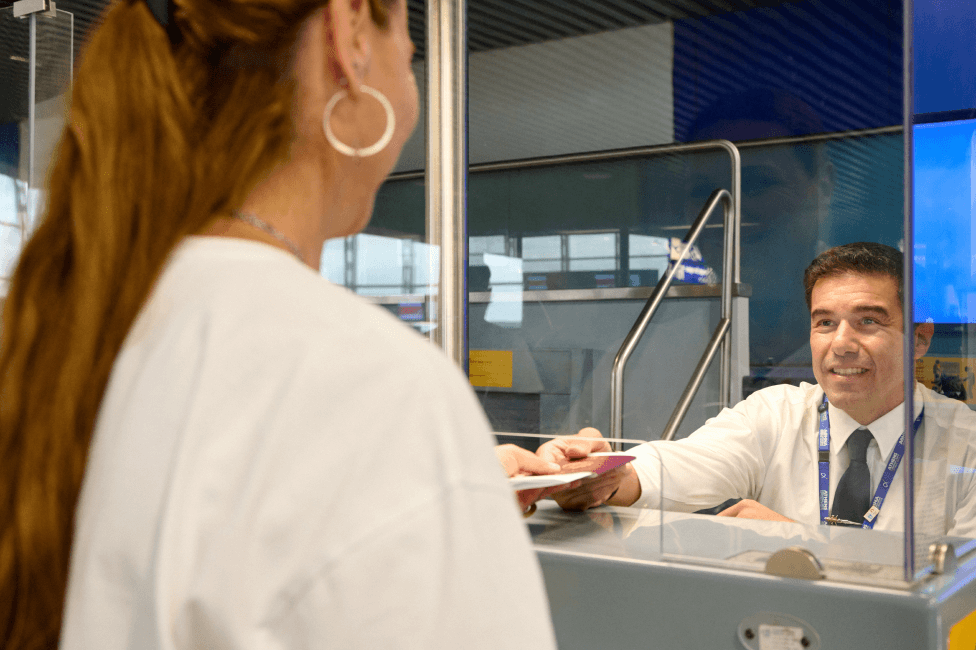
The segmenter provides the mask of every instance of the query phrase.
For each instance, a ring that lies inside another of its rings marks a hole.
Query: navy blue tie
[[[866,454],[868,446],[873,437],[869,430],[860,428],[851,434],[846,443],[850,458],[849,467],[840,478],[830,514],[842,519],[854,522],[861,522],[871,503],[871,485],[870,472],[866,462]]]

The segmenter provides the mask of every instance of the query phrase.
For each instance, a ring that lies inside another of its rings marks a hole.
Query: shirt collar
[[[851,434],[857,429],[863,426],[869,429],[878,444],[882,458],[887,458],[905,429],[904,422],[904,401],[891,410],[867,425],[861,425],[845,412],[831,404],[827,407],[830,420],[830,434],[832,447],[836,445],[836,450],[842,448]],[[923,396],[916,382],[914,390],[913,407],[916,418],[923,408]]]

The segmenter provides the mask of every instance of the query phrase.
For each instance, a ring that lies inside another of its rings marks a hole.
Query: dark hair
[[[822,279],[851,272],[864,275],[885,275],[897,281],[899,304],[903,299],[903,254],[893,247],[873,242],[857,242],[833,247],[817,256],[805,270],[803,282],[807,307],[810,309],[812,292],[816,282]]]

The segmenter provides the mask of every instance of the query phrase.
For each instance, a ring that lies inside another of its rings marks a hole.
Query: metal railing
[[[738,149],[731,142],[720,140],[657,148],[656,153],[675,153],[714,148],[719,148],[728,152],[731,160],[732,174],[731,191],[719,188],[713,192],[687,234],[684,248],[675,263],[658,283],[617,353],[611,373],[609,439],[622,440],[624,385],[624,372],[627,362],[668,291],[678,269],[719,203],[723,203],[725,235],[724,239],[721,314],[719,322],[662,435],[662,439],[669,440],[673,438],[685,415],[717,351],[722,348],[719,393],[721,407],[728,406],[731,400],[732,374],[731,343],[729,335],[732,319],[732,284],[739,281],[740,176],[741,164]]]

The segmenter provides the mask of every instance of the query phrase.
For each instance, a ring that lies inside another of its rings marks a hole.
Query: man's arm
[[[641,491],[639,480],[634,469],[628,464],[591,479],[580,482],[577,488],[560,490],[552,494],[553,499],[565,510],[581,511],[604,504],[622,506],[632,505],[639,498]]]
[[[614,505],[636,505],[685,512],[693,512],[716,505],[730,498],[751,498],[760,493],[771,453],[777,447],[777,440],[785,421],[799,418],[784,416],[784,408],[806,408],[789,397],[783,387],[774,387],[757,393],[730,409],[725,409],[686,439],[672,442],[651,442],[629,450],[638,458],[618,471],[584,482],[578,489],[562,491],[552,496],[565,508],[584,509],[607,503]],[[611,449],[596,429],[588,428],[576,435],[558,439],[542,445],[538,453],[546,459],[562,464],[592,452]],[[735,512],[737,516],[751,516],[756,511],[746,509]]]

